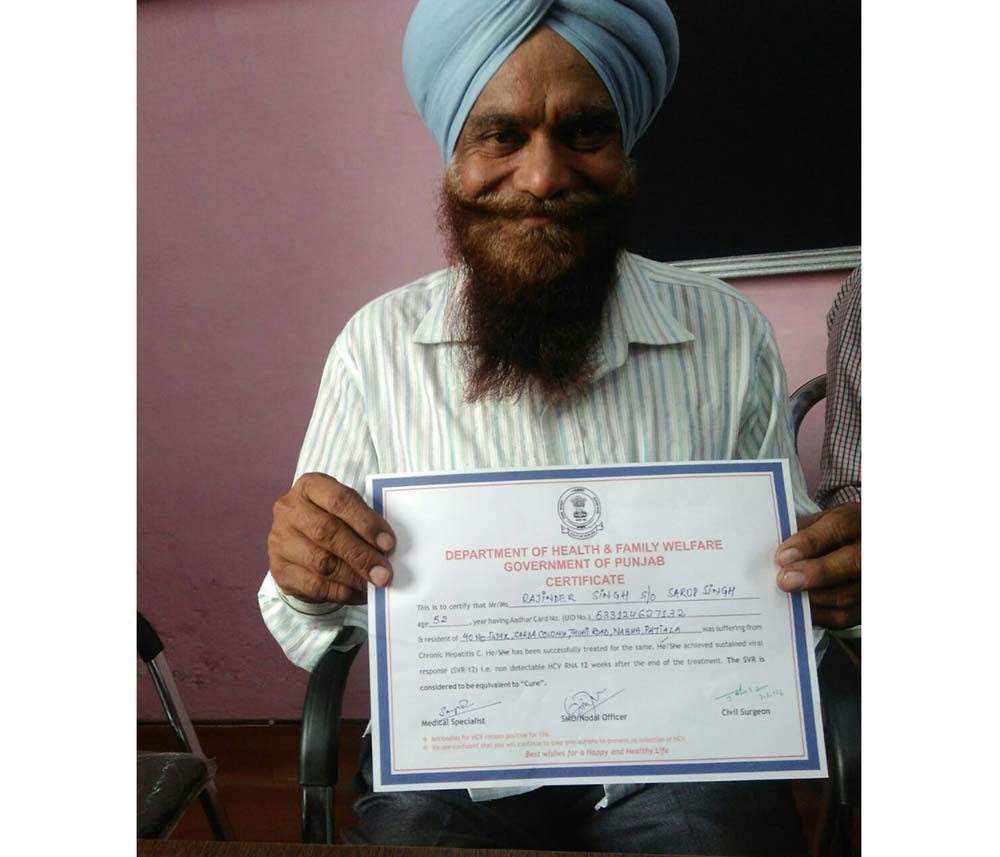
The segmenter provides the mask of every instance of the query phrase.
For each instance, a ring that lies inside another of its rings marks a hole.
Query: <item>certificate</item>
[[[777,589],[774,553],[796,527],[786,460],[758,460],[369,476],[368,485],[374,507],[397,533],[393,582],[385,589],[368,588],[374,786],[379,791],[534,785],[823,777],[826,769],[808,599]]]

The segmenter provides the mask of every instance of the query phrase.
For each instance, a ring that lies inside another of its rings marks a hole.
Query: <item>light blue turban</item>
[[[480,93],[510,54],[540,23],[552,29],[581,53],[603,81],[618,112],[626,152],[630,151],[657,113],[676,76],[679,48],[676,24],[665,0],[419,0],[407,27],[403,47],[403,71],[408,89],[420,115],[441,147],[443,161],[448,162],[467,117]]]

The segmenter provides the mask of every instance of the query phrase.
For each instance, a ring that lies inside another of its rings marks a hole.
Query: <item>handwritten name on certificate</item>
[[[368,588],[374,779],[377,791],[530,785],[819,777],[827,775],[807,597],[778,590],[774,553],[796,526],[786,462],[782,460],[584,467],[368,477],[373,505],[395,528],[394,581],[385,589]]]

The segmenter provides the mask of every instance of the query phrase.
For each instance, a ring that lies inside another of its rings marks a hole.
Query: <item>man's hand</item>
[[[364,603],[367,581],[383,587],[392,579],[392,568],[385,556],[396,544],[395,535],[385,520],[370,508],[356,491],[321,473],[309,473],[301,476],[289,492],[277,500],[273,508],[273,523],[267,540],[271,575],[284,594],[310,602]]]
[[[851,501],[829,510],[799,519],[799,531],[779,546],[776,556],[779,588],[787,592],[808,591],[813,624],[836,629],[851,627],[861,623],[861,503]]]

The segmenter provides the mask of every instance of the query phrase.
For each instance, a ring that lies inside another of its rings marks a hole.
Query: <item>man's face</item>
[[[453,156],[460,191],[470,199],[489,193],[519,194],[542,200],[581,190],[610,192],[621,179],[626,163],[620,137],[618,119],[613,102],[598,75],[578,51],[549,28],[540,27],[513,52],[482,91],[466,121]],[[520,227],[533,228],[544,225],[531,220]]]
[[[531,35],[506,61],[481,93],[462,130],[446,174],[441,217],[454,261],[465,267],[469,282],[462,311],[471,351],[469,399],[519,394],[530,380],[539,382],[547,395],[565,395],[587,380],[603,307],[611,287],[632,189],[632,171],[622,149],[617,113],[603,83],[586,60],[567,42],[544,26]]]
[[[504,63],[479,96],[461,132],[448,172],[447,189],[455,201],[466,201],[485,221],[472,227],[472,237],[492,242],[498,262],[513,253],[534,255],[535,266],[520,264],[524,278],[533,279],[531,267],[544,280],[581,261],[584,249],[582,227],[597,219],[594,215],[618,194],[631,175],[622,147],[617,114],[609,94],[595,71],[577,50],[550,29],[542,26],[524,41]]]

